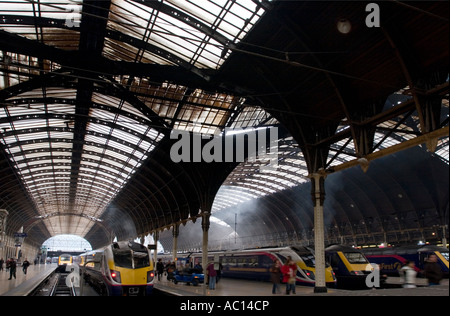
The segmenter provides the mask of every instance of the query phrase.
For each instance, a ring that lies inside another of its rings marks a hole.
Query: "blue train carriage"
[[[95,288],[100,295],[105,296],[146,296],[151,295],[154,283],[154,270],[149,251],[145,246],[134,242],[116,242],[106,247],[81,255],[81,262],[86,264],[85,280]]]
[[[349,246],[343,245],[333,245],[325,248],[326,258],[327,262],[330,264],[337,278],[337,286],[340,288],[347,288],[356,289],[365,288],[367,276],[373,272],[374,268],[364,254],[359,250]]]
[[[315,260],[313,252],[309,248],[303,247],[285,247],[283,248],[251,249],[249,250],[222,252],[211,252],[208,260],[212,262],[215,257],[219,256],[219,261],[222,266],[222,276],[229,278],[243,279],[265,281],[270,281],[270,269],[275,261],[279,262],[281,266],[286,263],[288,256],[292,257],[298,267],[296,279],[298,285],[315,286]],[[326,266],[326,281],[328,286],[334,287],[336,283],[336,279],[330,266]],[[202,257],[201,253],[191,255],[192,266],[198,263],[201,263]]]
[[[376,248],[368,248],[363,250],[370,262],[377,263],[380,267],[381,273],[386,275],[397,276],[399,275],[399,271],[407,261],[411,261],[415,262],[415,268],[419,275],[423,277],[422,272],[425,268],[425,265],[430,255],[435,254],[438,259],[438,264],[440,265],[445,277],[448,277],[449,273],[449,251],[447,248],[429,245],[425,246],[406,246],[398,247]]]

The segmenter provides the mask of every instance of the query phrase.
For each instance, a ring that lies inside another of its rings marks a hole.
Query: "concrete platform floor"
[[[449,296],[449,279],[443,280],[440,286],[426,287],[426,280],[422,279],[418,279],[418,283],[419,287],[414,289],[392,288],[388,289],[354,290],[328,289],[328,293],[319,294],[315,294],[313,288],[300,286],[296,286],[296,293],[289,296]],[[217,285],[216,290],[212,290],[206,289],[206,296],[239,296],[248,297],[253,296],[257,297],[266,296],[288,296],[285,294],[285,285],[281,285],[282,294],[272,295],[272,283],[243,280],[229,279],[222,278]],[[156,281],[155,288],[178,296],[204,296],[204,290],[202,284],[196,287],[180,283],[176,285],[172,282],[168,282],[165,278],[160,282]],[[400,284],[399,278],[391,278],[387,283],[396,284]]]

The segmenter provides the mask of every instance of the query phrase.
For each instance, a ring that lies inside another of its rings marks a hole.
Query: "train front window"
[[[130,250],[117,250],[117,249],[113,251],[115,264],[118,267],[126,268],[131,269],[137,269],[147,267],[150,265],[150,261],[149,256],[147,252],[137,252]]]
[[[349,253],[344,253],[345,257],[346,257],[350,264],[367,264],[369,263],[365,256],[363,254],[356,252],[353,252]]]
[[[441,254],[448,262],[449,260],[449,252],[441,252]]]
[[[137,269],[146,267],[150,266],[150,261],[149,257],[148,252],[133,252],[133,257],[134,269]]]
[[[310,255],[302,255],[300,256],[308,268],[309,267],[315,267],[315,258],[313,254],[308,254]]]

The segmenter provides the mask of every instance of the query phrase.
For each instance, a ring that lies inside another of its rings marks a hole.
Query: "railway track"
[[[28,296],[77,296],[76,292],[74,287],[67,287],[66,280],[70,273],[61,273],[55,271],[39,284],[37,285],[35,289],[28,294]]]
[[[50,293],[50,296],[76,296],[76,293],[74,288],[72,287],[68,287],[66,283],[66,280],[69,275],[69,273],[56,273],[56,279],[54,283],[54,285]]]

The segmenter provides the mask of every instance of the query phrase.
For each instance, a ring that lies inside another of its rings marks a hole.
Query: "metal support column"
[[[158,261],[157,255],[158,253],[158,247],[159,235],[159,231],[155,231],[153,237],[155,246],[154,253],[154,259],[155,265],[154,270],[156,270],[156,264]]]
[[[208,248],[209,236],[210,220],[210,216],[211,216],[210,212],[203,212],[202,215],[202,227],[203,235],[202,256],[202,263],[203,271],[206,277],[206,275],[206,270],[208,266]],[[205,281],[203,285],[203,295],[206,295],[206,279],[205,277]]]
[[[173,260],[176,264],[177,257],[178,245],[179,227],[179,224],[175,224],[173,227],[173,232],[172,230],[173,236]]]
[[[0,248],[2,251],[0,252],[1,258],[5,258],[7,257],[5,252],[6,240],[6,221],[9,214],[9,212],[5,209],[0,209]]]
[[[327,293],[325,271],[325,253],[324,230],[324,208],[323,208],[325,197],[325,187],[324,189],[325,176],[317,173],[316,173],[311,176],[312,188],[312,197],[314,205],[314,223],[315,245],[315,263],[316,268],[315,279],[316,282],[314,292],[317,293]]]

